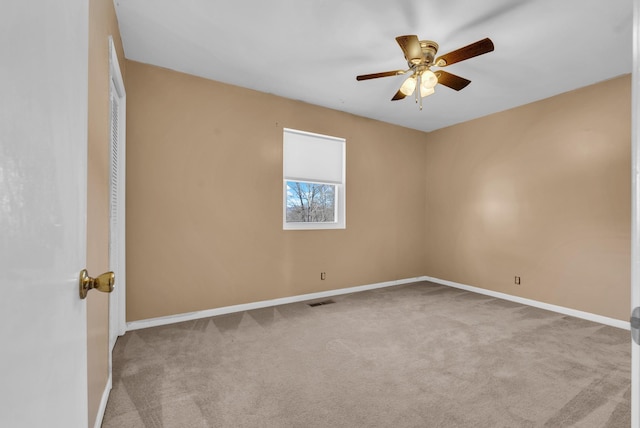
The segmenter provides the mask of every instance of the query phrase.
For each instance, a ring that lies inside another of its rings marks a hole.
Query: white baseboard
[[[423,277],[412,278],[383,282],[360,286],[325,291],[275,299],[255,302],[193,312],[129,322],[127,324],[127,331],[141,329],[187,321],[249,310],[305,301],[352,293],[393,286],[416,282],[423,281]]]
[[[547,310],[587,320],[606,325],[623,329],[630,330],[630,322],[620,320],[591,313],[560,306],[499,292],[440,279],[426,276],[421,279],[440,284],[493,297]]]
[[[623,329],[630,330],[630,322],[620,320],[560,306],[499,292],[427,276],[418,277],[377,283],[366,285],[307,294],[250,303],[174,315],[129,322],[127,324],[127,331],[135,330],[187,321],[215,316],[280,305],[311,300],[393,286],[423,281],[427,281],[468,291],[547,310]]]
[[[112,386],[112,375],[110,372],[108,378],[107,383],[103,392],[95,422],[94,428],[101,428],[104,417],[108,400]]]

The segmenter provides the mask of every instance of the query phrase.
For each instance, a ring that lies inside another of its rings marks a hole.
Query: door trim
[[[101,427],[113,382],[112,372],[113,362],[113,350],[117,337],[123,335],[126,331],[126,281],[125,258],[125,184],[126,164],[125,160],[126,152],[126,92],[112,35],[108,39],[109,47],[109,103],[111,103],[112,91],[113,87],[118,98],[118,156],[117,160],[118,166],[117,188],[118,193],[117,200],[118,206],[116,211],[118,217],[116,223],[118,227],[117,235],[118,255],[116,278],[114,290],[109,296],[108,367],[107,381],[99,405],[94,428]],[[110,136],[109,146],[110,150],[109,157],[113,160],[111,151],[112,143]],[[111,114],[112,110],[110,105],[110,112],[109,125],[111,130]],[[111,167],[109,171],[110,176],[109,183],[111,183]],[[111,246],[111,231],[110,229],[109,238]],[[109,223],[111,229],[111,217]]]

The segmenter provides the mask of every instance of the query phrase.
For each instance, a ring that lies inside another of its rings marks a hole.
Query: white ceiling
[[[290,0],[114,0],[126,58],[395,124],[424,131],[430,131],[524,104],[632,72],[632,0]],[[356,75],[406,68],[406,61],[394,37],[413,33],[420,39],[435,40],[440,46],[440,55],[487,37],[493,40],[496,51],[446,67],[447,71],[472,80],[471,84],[460,93],[438,84],[435,94],[424,99],[424,108],[420,112],[412,96],[400,101],[390,101],[405,77],[397,76],[357,82]]]

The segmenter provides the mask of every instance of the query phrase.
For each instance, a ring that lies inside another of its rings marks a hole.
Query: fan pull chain
[[[423,106],[422,105],[421,87],[422,85],[422,76],[420,73],[418,76],[417,83],[417,87],[415,92],[416,94],[416,101],[417,103],[419,98],[419,110],[421,111]]]

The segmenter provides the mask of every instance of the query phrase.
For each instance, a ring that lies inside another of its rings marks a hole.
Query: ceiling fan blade
[[[438,83],[458,91],[466,87],[471,81],[467,79],[461,77],[447,72],[440,70],[434,72],[438,79]]]
[[[419,63],[422,59],[423,55],[419,39],[416,35],[405,35],[396,37],[397,42],[403,51],[404,55],[408,62],[413,63]]]
[[[395,70],[397,71],[392,71],[376,73],[361,75],[360,75],[355,78],[359,81],[372,79],[392,76],[404,74],[406,72],[403,70]]]
[[[400,100],[406,97],[406,95],[399,90],[397,92],[391,100],[393,101]]]
[[[490,52],[494,50],[494,43],[488,38],[478,41],[467,46],[463,47],[441,56],[436,59],[435,64],[440,67],[443,67],[449,65]]]

